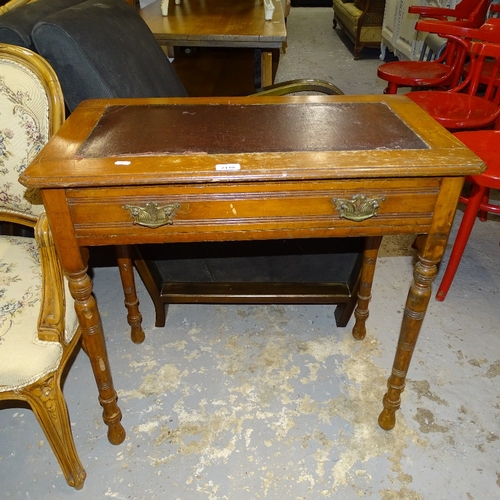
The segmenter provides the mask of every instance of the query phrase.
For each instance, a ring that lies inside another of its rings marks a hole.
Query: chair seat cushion
[[[0,392],[19,389],[56,370],[60,363],[63,349],[59,343],[38,340],[37,328],[42,284],[39,257],[36,241],[32,238],[14,237],[1,235],[0,240]],[[66,339],[70,340],[76,330],[77,322],[72,301],[68,299],[66,319]]]
[[[32,30],[36,23],[51,14],[72,6],[84,0],[43,0],[41,1],[34,1],[20,7],[15,8],[0,16],[0,42],[25,47],[34,50],[34,47],[31,35]]]
[[[71,111],[83,100],[91,98],[179,97],[187,96],[186,91],[152,32],[136,11],[123,0],[89,0],[49,16],[35,26],[32,35],[38,53],[48,60],[58,75],[63,91],[66,103]]]

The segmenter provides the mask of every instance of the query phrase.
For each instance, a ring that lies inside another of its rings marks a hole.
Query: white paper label
[[[240,164],[235,163],[233,164],[216,164],[215,168],[217,172],[218,171],[239,171],[241,168]]]

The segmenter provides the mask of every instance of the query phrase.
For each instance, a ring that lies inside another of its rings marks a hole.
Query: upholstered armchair
[[[339,26],[354,44],[354,59],[358,60],[364,47],[379,47],[382,39],[382,29],[385,5],[385,0],[333,0],[333,8],[334,12],[333,23],[334,30]]]
[[[19,175],[35,157],[51,135],[60,125],[64,118],[63,97],[57,78],[51,67],[38,55],[26,49],[0,43],[0,171],[2,175],[0,189],[0,221],[31,227],[35,226],[35,238],[0,234],[0,400],[21,400],[29,404],[38,420],[59,462],[68,484],[78,489],[83,486],[85,471],[77,455],[71,431],[68,413],[61,387],[61,376],[66,363],[79,342],[80,333],[72,299],[69,294],[56,255],[49,226],[36,192],[28,192],[18,181]]]

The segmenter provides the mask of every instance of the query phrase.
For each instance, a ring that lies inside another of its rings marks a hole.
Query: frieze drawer
[[[236,229],[235,239],[245,239],[244,231],[276,232],[276,238],[288,230],[300,230],[304,225],[304,235],[331,236],[349,235],[350,228],[366,228],[366,234],[417,231],[429,226],[440,185],[440,178],[418,179],[398,179],[372,180],[298,181],[202,185],[171,185],[135,187],[72,189],[67,190],[68,199],[77,237],[81,238],[101,236],[105,240],[110,234],[122,236],[121,240],[139,234],[148,241],[189,241],[189,234],[205,233],[216,240],[218,234]]]

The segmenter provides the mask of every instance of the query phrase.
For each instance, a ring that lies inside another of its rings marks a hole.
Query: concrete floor
[[[499,397],[500,356],[499,305],[500,274],[499,219],[476,223],[457,276],[445,302],[431,301],[412,364],[396,428],[388,433],[376,426],[386,379],[390,371],[412,267],[411,237],[385,239],[377,267],[366,340],[353,341],[349,327],[336,329],[331,306],[171,306],[165,329],[154,328],[154,310],[142,284],[138,285],[147,338],[141,346],[129,341],[118,272],[114,267],[96,267],[94,282],[127,437],[122,446],[109,445],[90,368],[84,352],[79,353],[69,372],[64,389],[72,421],[75,442],[88,477],[82,492],[68,488],[45,438],[30,410],[9,407],[0,411],[1,498],[162,499],[343,499],[479,500],[500,498]],[[347,93],[379,93],[384,85],[376,79],[377,51],[369,51],[362,60],[353,62],[350,44],[331,29],[331,8],[293,8],[289,20],[289,44],[278,71],[278,80],[307,76],[332,80]],[[451,241],[463,214],[458,210]]]

